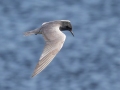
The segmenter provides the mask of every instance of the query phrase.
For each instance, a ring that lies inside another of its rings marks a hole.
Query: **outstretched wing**
[[[32,76],[33,77],[42,71],[53,59],[60,50],[62,47],[65,40],[65,36],[64,38],[62,37],[64,39],[57,39],[53,41],[47,41],[42,54],[38,63],[39,64],[37,64]]]

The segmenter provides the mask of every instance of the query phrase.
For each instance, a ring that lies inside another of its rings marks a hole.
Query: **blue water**
[[[13,0],[1,0],[0,3],[0,90],[120,90],[120,1],[118,0],[57,0]],[[24,32],[40,27],[43,22],[54,20],[62,20],[66,19],[70,20],[73,26],[73,30],[75,37],[72,36],[70,32],[63,32],[66,34],[67,38],[62,49],[46,69],[45,69],[39,74],[35,78],[31,78],[32,73],[38,61],[43,49],[44,45],[44,41],[41,35],[36,35],[25,37],[23,35]]]

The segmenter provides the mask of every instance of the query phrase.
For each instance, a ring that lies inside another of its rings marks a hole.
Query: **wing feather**
[[[58,40],[56,41],[58,42],[46,42],[46,44],[44,48],[43,52],[38,63],[39,64],[37,64],[32,76],[33,77],[42,71],[53,59],[60,50],[62,48],[64,41]]]

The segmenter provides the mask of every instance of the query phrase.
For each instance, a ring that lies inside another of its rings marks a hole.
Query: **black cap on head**
[[[70,31],[73,36],[74,36],[73,32],[72,31],[72,26],[69,20],[61,20],[61,25],[60,30],[62,31],[66,31],[66,30]]]

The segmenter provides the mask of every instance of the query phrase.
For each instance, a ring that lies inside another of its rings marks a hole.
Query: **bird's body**
[[[40,60],[37,65],[33,73],[32,77],[36,75],[42,71],[53,59],[60,50],[62,47],[66,38],[66,35],[60,31],[64,31],[66,28],[66,30],[68,29],[73,35],[72,31],[72,27],[70,23],[70,21],[66,20],[58,20],[56,21],[52,21],[44,23],[43,23],[41,27],[31,31],[26,32],[25,35],[27,36],[33,34],[37,35],[38,34],[42,34],[44,38],[45,42],[46,43],[42,54],[39,60]]]

